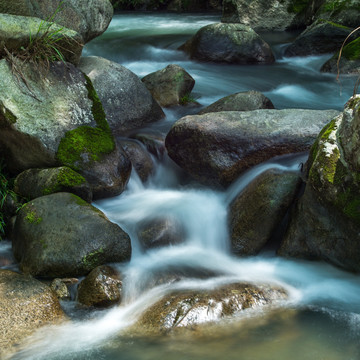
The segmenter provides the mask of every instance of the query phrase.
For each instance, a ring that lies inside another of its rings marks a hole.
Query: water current
[[[300,163],[306,161],[307,154],[296,154],[271,160],[245,173],[227,191],[214,191],[192,183],[184,183],[179,180],[179,171],[168,158],[156,159],[156,172],[147,183],[143,185],[134,171],[124,193],[117,197],[100,201],[95,204],[113,221],[119,224],[131,236],[133,253],[129,264],[114,264],[124,275],[124,299],[120,307],[89,313],[76,310],[76,302],[63,302],[64,309],[75,319],[65,325],[45,329],[35,334],[28,346],[13,356],[14,360],[64,359],[151,360],[161,358],[172,360],[239,359],[302,360],[306,359],[347,360],[360,359],[360,280],[358,276],[322,263],[278,258],[272,251],[266,251],[255,257],[238,258],[231,255],[227,230],[227,208],[232,199],[263,171],[270,168],[298,172]],[[160,69],[171,63],[176,63],[185,68],[196,80],[194,95],[203,107],[225,96],[239,91],[260,90],[272,100],[276,108],[341,109],[352,93],[355,78],[343,77],[340,84],[335,81],[335,76],[319,73],[320,66],[329,56],[317,56],[302,58],[282,58],[282,52],[296,34],[280,33],[262,34],[272,46],[277,58],[276,64],[269,66],[250,66],[218,65],[194,62],[175,49],[202,26],[219,21],[220,15],[148,14],[119,14],[114,16],[109,28],[102,36],[88,43],[84,51],[85,55],[99,55],[119,63],[141,76]],[[173,289],[210,288],[234,281],[267,282],[281,285],[289,292],[289,299],[270,311],[247,311],[233,319],[204,327],[202,331],[191,331],[169,336],[146,335],[136,336],[128,330],[144,310]],[[182,226],[186,235],[185,243],[146,251],[140,246],[137,236],[138,224],[155,216],[166,216],[176,219]],[[151,127],[164,135],[173,122],[193,108],[166,110],[167,118]],[[165,274],[174,270],[182,274],[182,280],[171,284],[154,285],[159,274]],[[10,250],[5,245],[0,245],[2,253]]]

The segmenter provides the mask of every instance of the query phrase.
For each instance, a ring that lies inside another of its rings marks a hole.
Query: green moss
[[[360,38],[357,38],[357,39],[351,42],[344,47],[342,51],[342,56],[349,60],[360,60]]]
[[[82,263],[86,268],[90,270],[101,264],[100,263],[101,257],[103,256],[104,250],[105,249],[101,248],[99,249],[94,251],[90,253],[82,258]]]
[[[79,206],[91,206],[90,204],[78,196],[74,194],[71,194],[72,197]]]
[[[85,178],[71,169],[66,167],[64,167],[60,169],[57,177],[50,186],[44,189],[43,190],[43,194],[46,195],[61,191],[65,189],[73,188],[81,185],[85,183],[87,183],[86,182]]]
[[[306,10],[309,4],[310,0],[293,0],[289,5],[288,7],[288,11],[291,13],[295,13],[297,14],[302,12]]]
[[[60,142],[56,156],[61,163],[75,170],[81,170],[84,164],[95,161],[99,161],[103,155],[111,153],[115,148],[115,142],[106,118],[105,113],[100,100],[89,78],[85,74],[86,84],[88,92],[88,96],[92,103],[92,113],[97,125],[96,127],[85,126],[81,126],[73,130],[67,132]]]
[[[37,224],[41,223],[43,219],[39,216],[38,215],[35,209],[32,204],[27,204],[24,206],[24,210],[26,213],[25,220],[26,220],[31,224]]]
[[[5,117],[10,123],[15,124],[17,120],[17,118],[10,110],[6,108],[5,111],[4,115]]]

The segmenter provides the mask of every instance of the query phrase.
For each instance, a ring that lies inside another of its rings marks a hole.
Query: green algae
[[[99,249],[94,251],[83,257],[81,262],[86,268],[90,270],[101,264],[100,263],[101,257],[102,257],[104,253],[104,249],[102,248]]]
[[[26,219],[28,223],[33,224],[39,224],[41,223],[43,219],[38,215],[34,207],[33,208],[33,204],[26,204],[23,208],[26,213],[25,217],[25,221]]]
[[[349,43],[350,44],[345,45],[342,51],[342,56],[343,56],[348,60],[359,60],[360,58],[360,38],[358,38]]]

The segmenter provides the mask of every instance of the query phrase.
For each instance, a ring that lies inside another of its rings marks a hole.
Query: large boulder
[[[41,51],[46,52],[49,50],[49,40],[46,34],[49,33],[52,35],[51,41],[53,41],[56,48],[63,56],[64,60],[77,65],[79,62],[83,46],[83,40],[80,34],[75,31],[60,26],[56,24],[52,24],[35,17],[20,16],[4,14],[0,13],[0,58],[4,58],[7,54],[4,47],[11,53],[15,55],[19,54],[24,56],[35,51],[41,56]],[[28,52],[22,51],[22,49],[28,49]],[[17,65],[21,67],[22,63]],[[34,50],[35,45],[38,47]]]
[[[242,283],[227,284],[215,290],[183,291],[178,291],[168,295],[147,310],[139,320],[138,326],[152,329],[154,331],[166,332],[178,328],[191,328],[195,326],[219,320],[225,317],[231,317],[242,311],[252,308],[256,308],[282,301],[287,299],[287,293],[282,287],[267,285],[258,285]]]
[[[92,202],[92,192],[90,187],[85,178],[73,170],[67,167],[57,167],[59,168],[37,169],[32,169],[26,170],[17,176],[14,183],[14,191],[21,196],[29,200],[42,196],[57,192],[71,192],[88,202]]]
[[[244,171],[275,156],[309,150],[322,127],[332,118],[339,113],[334,110],[327,110],[323,111],[294,109],[278,110],[269,110],[265,109],[246,112],[229,111],[199,115],[187,116],[175,122],[166,138],[166,146],[169,156],[182,168],[199,182],[217,187],[222,186],[226,187]]]
[[[0,148],[9,171],[16,174],[30,168],[41,168],[65,165],[82,174],[90,184],[95,197],[115,195],[120,193],[124,187],[128,178],[130,164],[121,150],[117,148],[106,118],[102,105],[89,78],[71,64],[60,62],[52,63],[46,74],[40,74],[29,64],[23,64],[21,68],[21,78],[14,73],[9,64],[4,60],[0,60],[0,67],[1,80],[0,87]]]
[[[198,114],[199,115],[212,112],[231,111],[250,111],[260,109],[274,109],[274,106],[270,99],[269,99],[264,95],[260,92],[256,91],[247,91],[233,94],[220,99],[214,103],[201,110]]]
[[[288,173],[278,170],[273,169],[265,172],[260,175],[242,192],[234,199],[230,206],[229,215],[229,222],[231,245],[232,252],[238,255],[254,255],[260,252],[268,242],[280,224],[293,201],[301,183],[300,175],[293,173]]]
[[[18,261],[23,272],[37,276],[52,277],[73,277],[85,275],[97,266],[110,262],[122,262],[130,260],[131,252],[131,245],[129,236],[117,225],[109,221],[102,212],[75,195],[68,193],[56,193],[35,199],[23,206],[17,216],[12,237],[14,256]]]
[[[352,271],[360,271],[360,244],[358,240],[360,231],[360,139],[359,135],[360,125],[360,96],[358,95],[348,102],[343,113],[333,119],[320,133],[310,152],[308,163],[309,173],[308,179],[304,194],[299,201],[292,217],[287,234],[279,250],[279,255],[322,259]]]
[[[62,27],[68,28],[80,33],[84,41],[87,42],[103,33],[107,28],[113,16],[113,8],[109,0],[69,0],[65,1],[59,0],[15,0],[11,1],[0,1],[0,13],[36,17],[45,20],[53,21]]]
[[[142,78],[142,80],[154,98],[158,101],[161,106],[166,107],[177,105],[182,105],[183,101],[182,99],[190,94],[195,84],[195,80],[181,67],[175,64],[171,64],[163,69],[149,74]]]
[[[87,306],[102,307],[108,307],[116,304],[121,301],[122,287],[121,275],[113,268],[106,265],[102,265],[92,270],[83,281],[79,284],[77,296],[77,300],[82,304]]]
[[[30,335],[37,329],[43,326],[58,323],[67,319],[62,310],[58,300],[49,287],[30,276],[21,275],[9,270],[0,269],[0,346],[0,357],[5,356],[6,352],[10,350],[12,346],[17,345],[25,338]]]
[[[296,38],[296,40],[285,50],[285,56],[303,56],[317,54],[332,53],[338,51],[346,37],[351,33],[352,29],[344,26],[327,21],[320,20],[310,26]]]
[[[343,47],[340,60],[338,64],[339,55],[339,51],[323,65],[321,69],[322,72],[338,73],[343,74],[360,74],[360,38],[358,38],[348,43]]]
[[[115,134],[119,134],[129,130],[139,128],[149,123],[159,120],[165,116],[161,108],[141,81],[135,74],[121,65],[103,58],[94,56],[81,58],[79,68],[89,76],[103,105],[110,127]]]
[[[202,61],[207,61],[224,63],[243,64],[269,64],[274,62],[275,58],[269,45],[252,29],[246,25],[238,24],[229,24],[218,23],[211,24],[201,28],[195,35],[179,48],[187,53],[191,59]]]

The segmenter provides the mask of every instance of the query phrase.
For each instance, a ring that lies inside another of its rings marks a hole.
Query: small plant
[[[179,101],[180,105],[186,105],[190,103],[196,103],[196,99],[189,94],[191,93],[188,93],[184,95]]]
[[[340,49],[337,62],[337,80],[339,80],[340,74],[340,61],[343,54],[344,48],[347,42],[352,35],[356,32],[360,30],[360,26],[356,28],[346,37]],[[355,83],[353,95],[355,96],[355,95],[360,84],[360,75]]]

